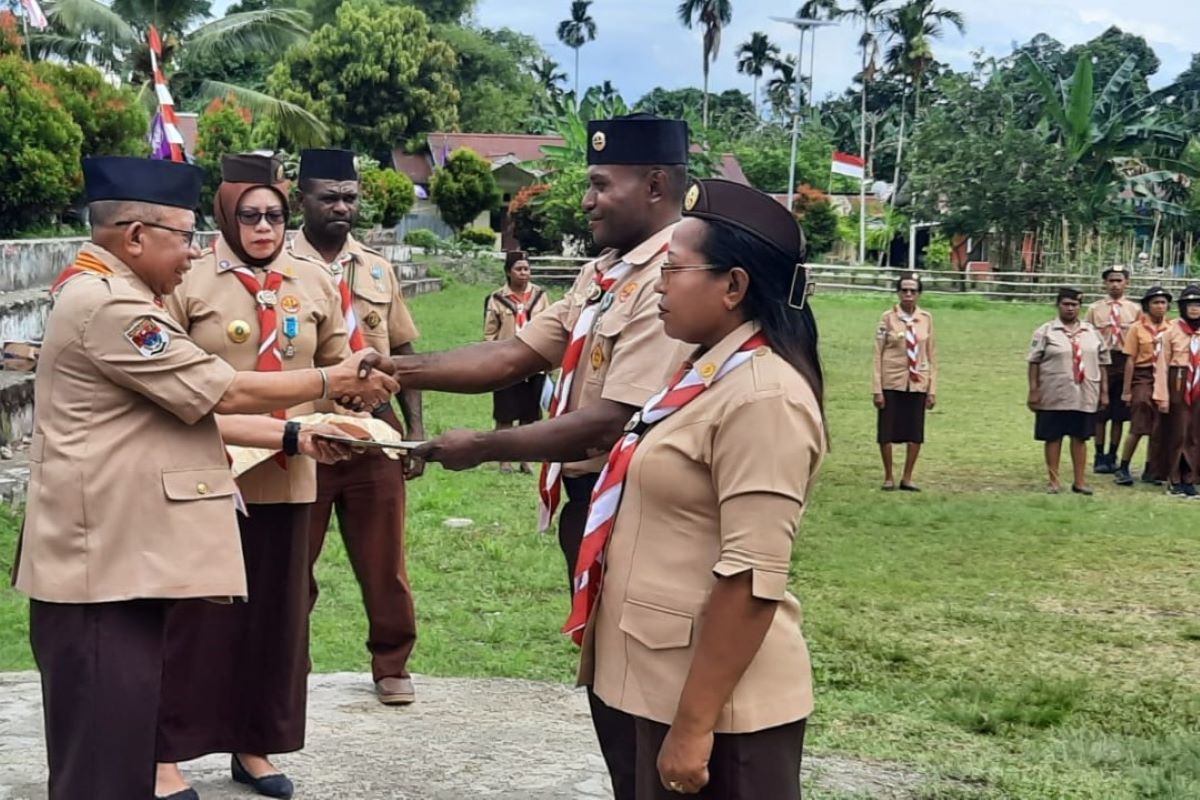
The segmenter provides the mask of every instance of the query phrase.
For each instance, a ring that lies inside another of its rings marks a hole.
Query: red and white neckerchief
[[[515,303],[516,308],[515,313],[515,329],[519,331],[528,324],[529,318],[529,303],[532,297],[533,292],[533,288],[528,288],[524,294],[519,294],[510,290],[509,295]]]
[[[1121,345],[1122,339],[1122,316],[1121,311],[1122,305],[1120,300],[1110,300],[1110,309],[1109,342],[1110,348],[1117,348]]]
[[[1182,332],[1189,337],[1189,356],[1185,392],[1186,405],[1190,406],[1200,401],[1200,330],[1193,331],[1182,318],[1178,323]]]
[[[1083,328],[1081,324],[1075,331],[1066,331],[1071,346],[1073,375],[1074,379],[1077,384],[1082,384],[1085,379],[1085,372],[1083,360],[1083,353],[1079,338],[1083,332]]]
[[[353,308],[352,297],[348,277],[348,272],[354,261],[354,255],[350,253],[345,253],[334,261],[330,266],[330,271],[337,285],[340,297],[341,306],[352,352],[356,352],[367,346]]]
[[[278,330],[276,306],[283,277],[283,273],[273,270],[267,271],[261,284],[253,271],[245,266],[238,266],[232,271],[254,299],[257,305],[260,339],[255,370],[261,372],[282,371],[282,355],[278,347]],[[284,453],[278,453],[275,460],[282,468],[287,469],[287,461]],[[281,420],[286,419],[286,410],[271,411],[271,416]]]
[[[1168,326],[1164,324],[1158,325],[1153,324],[1149,316],[1143,315],[1142,319],[1142,323],[1153,343],[1153,356],[1155,363],[1159,360],[1163,352],[1164,336]]]
[[[584,630],[598,596],[603,577],[604,552],[615,521],[629,467],[639,444],[647,429],[676,412],[730,372],[750,359],[756,349],[767,344],[766,336],[761,332],[756,332],[725,360],[707,385],[691,362],[684,362],[667,386],[654,395],[633,418],[627,431],[613,448],[594,488],[574,573],[571,611],[562,633],[570,633],[576,644],[581,644]]]
[[[919,368],[919,344],[915,325],[916,321],[915,309],[912,315],[907,314],[897,306],[896,313],[905,326],[905,346],[907,358],[909,377],[910,383],[920,383],[921,379]]]
[[[587,301],[572,330],[570,340],[564,355],[561,376],[555,388],[548,413],[548,419],[554,419],[562,413],[569,397],[575,373],[583,352],[585,343],[600,312],[600,301],[615,285],[633,269],[632,265],[624,261],[620,261],[602,271],[598,264],[589,289]],[[544,462],[539,477],[539,533],[548,530],[561,499],[561,463]]]

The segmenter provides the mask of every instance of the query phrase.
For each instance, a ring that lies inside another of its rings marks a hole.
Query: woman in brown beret
[[[485,302],[484,329],[484,341],[501,341],[513,338],[534,316],[549,307],[549,299],[545,291],[531,281],[531,268],[524,251],[507,251],[505,263],[505,285],[488,296]],[[541,398],[545,377],[545,373],[538,373],[509,387],[493,392],[493,417],[497,430],[538,422],[541,417]],[[506,473],[512,471],[508,462],[500,462],[499,470]],[[521,473],[531,473],[529,465],[522,461],[519,466]]]
[[[723,800],[799,799],[799,773],[806,720],[812,708],[811,668],[801,628],[799,603],[787,588],[794,533],[827,445],[816,324],[808,304],[803,235],[793,217],[769,196],[741,184],[707,179],[691,186],[657,288],[665,332],[682,343],[676,376],[634,416],[596,484],[575,576],[572,612],[566,627],[583,647],[579,677],[605,705],[634,717],[637,800],[666,799],[681,793]]]

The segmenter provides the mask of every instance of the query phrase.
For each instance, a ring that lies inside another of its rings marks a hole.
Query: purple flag
[[[172,153],[161,112],[156,112],[150,124],[148,137],[151,150],[150,158],[165,160],[172,160]]]

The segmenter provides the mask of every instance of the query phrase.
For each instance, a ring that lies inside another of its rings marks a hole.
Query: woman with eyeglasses
[[[787,589],[794,535],[826,446],[816,322],[806,302],[803,236],[793,216],[768,195],[725,180],[703,180],[691,186],[656,289],[666,334],[681,341],[680,366],[673,379],[641,408],[612,452],[595,488],[575,574],[572,610],[566,629],[583,645],[579,678],[607,706],[633,717],[637,800],[655,800],[685,794],[716,800],[796,800],[806,720],[812,709],[811,669],[796,599]]]
[[[937,362],[932,315],[917,305],[923,289],[918,273],[910,272],[901,275],[896,284],[898,303],[883,314],[876,332],[873,368],[873,401],[877,410],[877,437],[884,469],[883,491],[896,490],[893,466],[893,444],[906,443],[905,461],[899,485],[901,491],[921,491],[913,482],[913,474],[924,440],[926,410],[934,408],[936,400]]]
[[[299,750],[304,746],[308,663],[308,518],[316,493],[316,463],[296,456],[285,434],[285,451],[240,475],[237,482],[248,513],[238,515],[248,586],[248,602],[222,605],[200,601],[180,602],[169,617],[159,732],[157,796],[181,800],[196,798],[175,764],[211,753],[230,753],[232,778],[269,797],[291,797],[292,783],[269,759],[271,755]],[[166,305],[200,347],[223,358],[237,369],[265,371],[294,370],[335,363],[351,352],[337,289],[321,265],[289,254],[284,248],[288,187],[279,161],[266,156],[226,156],[213,210],[221,236],[195,263]],[[272,413],[281,419],[312,411],[312,404]],[[299,423],[286,423],[299,436]]]

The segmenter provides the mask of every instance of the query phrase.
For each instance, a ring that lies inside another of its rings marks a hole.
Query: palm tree
[[[837,18],[839,11],[836,0],[807,0],[798,10],[796,16],[801,19],[830,20]],[[813,96],[811,81],[815,67],[815,42],[816,28],[813,28],[810,33],[812,40],[810,47],[809,88],[809,103],[813,100]]]
[[[583,45],[595,39],[597,30],[595,21],[587,11],[593,0],[572,0],[570,18],[559,23],[557,30],[557,37],[564,44],[575,51],[574,93],[578,98],[579,74],[579,62],[580,50]]]
[[[559,71],[559,64],[548,57],[543,56],[539,61],[533,64],[532,69],[533,76],[552,98],[557,97],[562,91],[559,85],[568,78],[564,72]]]
[[[779,58],[780,52],[779,47],[768,39],[766,34],[759,32],[754,32],[749,40],[741,45],[737,52],[739,59],[737,66],[738,73],[753,76],[753,99],[756,116],[759,112],[759,105],[758,84],[766,69],[770,66]]]
[[[33,42],[44,55],[52,55],[71,61],[87,61],[129,83],[148,89],[152,80],[147,33],[152,24],[159,30],[163,45],[162,70],[168,75],[170,64],[185,52],[201,57],[241,50],[279,52],[308,36],[309,15],[294,8],[266,8],[235,13],[191,27],[207,16],[208,4],[190,0],[120,0],[110,7],[99,0],[54,0],[45,6],[53,27]],[[299,147],[325,143],[327,135],[325,125],[305,109],[258,91],[218,81],[201,80],[201,95],[212,98],[233,96],[245,109],[277,119],[283,132]]]
[[[706,128],[709,120],[709,101],[708,84],[710,64],[716,61],[719,51],[721,29],[732,22],[732,0],[682,0],[677,9],[679,19],[686,28],[691,29],[696,20],[704,27],[703,40],[703,72],[704,92],[702,121]]]
[[[772,65],[776,75],[766,83],[766,96],[774,114],[778,117],[786,117],[793,110],[795,97],[796,67],[797,61],[795,55],[788,55],[782,60],[776,60]]]

